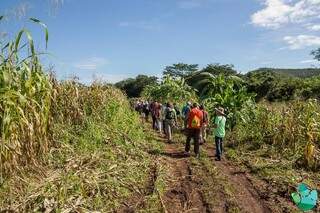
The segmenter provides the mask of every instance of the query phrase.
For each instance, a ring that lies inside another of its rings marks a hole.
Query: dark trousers
[[[221,157],[223,150],[223,145],[222,147],[223,142],[223,138],[215,136],[217,137],[215,137],[216,153],[216,157],[219,159],[221,159]]]
[[[149,119],[149,111],[145,111],[145,119],[147,123]]]
[[[188,152],[190,151],[191,141],[192,138],[194,141],[194,150],[195,154],[199,154],[199,149],[200,135],[200,131],[202,130],[198,129],[187,129],[187,137],[186,142],[185,151]]]

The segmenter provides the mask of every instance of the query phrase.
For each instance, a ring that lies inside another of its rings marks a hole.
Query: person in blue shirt
[[[188,117],[189,111],[190,113],[192,103],[190,101],[186,103],[186,104],[182,109],[182,117],[184,121],[184,128],[187,128],[187,123]]]

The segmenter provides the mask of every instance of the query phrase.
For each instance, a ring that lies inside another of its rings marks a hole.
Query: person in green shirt
[[[213,128],[214,126],[214,131],[216,150],[216,161],[221,161],[221,157],[223,149],[222,146],[223,140],[225,136],[225,130],[226,118],[224,112],[224,108],[220,107],[215,109],[216,113],[216,117],[215,118]]]

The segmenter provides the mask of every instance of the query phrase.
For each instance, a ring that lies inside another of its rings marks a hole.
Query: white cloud
[[[267,7],[255,13],[251,16],[251,19],[252,23],[258,26],[273,28],[278,28],[280,25],[288,22],[288,14],[291,10],[291,8],[280,0],[268,0],[265,2],[266,6]]]
[[[319,20],[320,16],[319,17],[320,11],[320,0],[263,0],[265,6],[262,10],[258,11],[251,16],[251,20],[253,24],[257,26],[276,29],[282,26],[289,24],[297,24],[302,23],[309,22],[313,20]]]
[[[308,29],[312,31],[320,31],[320,24],[315,24],[313,25],[308,25],[307,28]]]
[[[109,63],[109,61],[107,59],[99,57],[94,57],[87,59],[73,64],[73,67],[84,70],[95,70],[99,67],[103,66]]]
[[[308,47],[315,47],[320,46],[320,38],[319,36],[307,35],[300,35],[296,36],[286,36],[282,39],[288,44],[290,50],[302,49]]]

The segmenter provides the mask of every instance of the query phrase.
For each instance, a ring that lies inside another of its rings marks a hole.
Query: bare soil
[[[179,143],[173,144],[169,144],[162,140],[161,141],[165,144],[165,148],[159,160],[161,164],[166,165],[167,171],[167,189],[162,198],[165,212],[230,212],[229,203],[226,193],[222,191],[223,187],[219,187],[219,183],[216,178],[208,179],[206,177],[205,181],[213,180],[211,184],[213,193],[215,193],[214,197],[219,199],[214,202],[214,206],[208,204],[204,198],[205,197],[201,188],[201,180],[199,180],[198,174],[192,174],[193,166],[191,161],[192,157],[185,156],[183,150],[183,144]],[[202,152],[206,153],[212,162],[212,166],[217,168],[220,175],[224,176],[233,190],[235,201],[241,212],[253,212],[258,213],[271,212],[271,211],[260,197],[259,194],[247,178],[246,175],[236,171],[227,161],[215,162],[214,159],[214,149],[209,146],[202,146]],[[206,170],[207,168],[204,167],[200,169]]]
[[[196,213],[209,212],[219,212],[217,213],[232,212],[263,213],[274,212],[290,212],[290,209],[294,209],[294,205],[289,201],[280,196],[274,195],[270,195],[270,190],[267,190],[269,186],[266,182],[250,175],[249,172],[240,169],[224,158],[222,161],[214,161],[214,155],[215,151],[213,145],[206,144],[201,146],[202,157],[198,160],[192,155],[191,157],[184,154],[184,143],[167,143],[165,139],[159,137],[158,142],[164,144],[164,149],[162,153],[158,153],[156,159],[157,163],[163,165],[165,169],[165,190],[160,196],[163,213],[169,213],[192,212]],[[149,211],[143,208],[143,195],[141,194],[127,202],[127,206],[118,212],[124,212]],[[153,182],[157,179],[155,171],[151,169],[151,178],[145,191],[146,195],[151,194],[153,190]],[[203,162],[203,158],[207,159],[206,163]],[[209,171],[216,171],[214,173]]]

